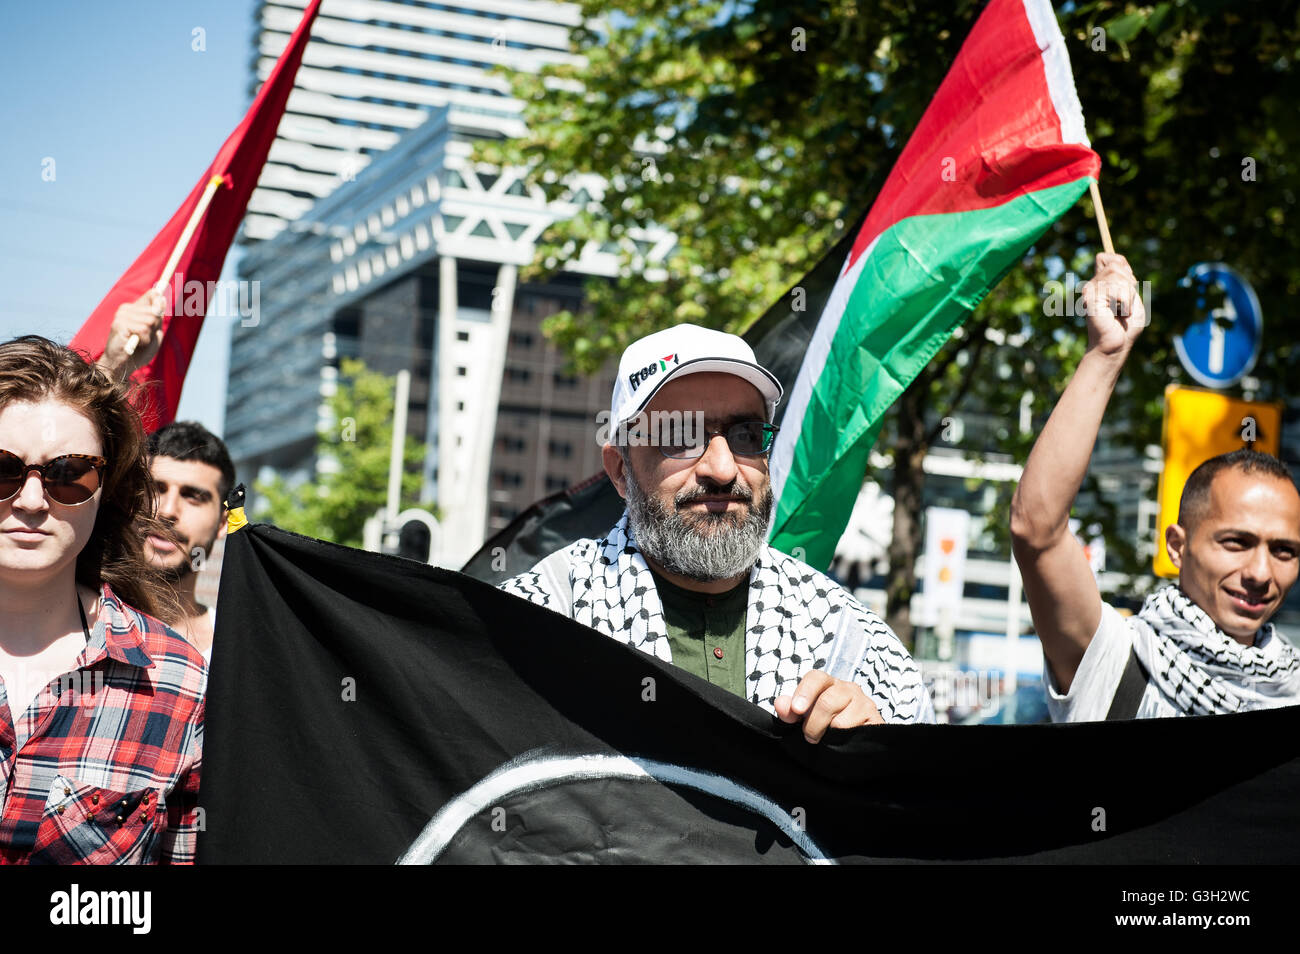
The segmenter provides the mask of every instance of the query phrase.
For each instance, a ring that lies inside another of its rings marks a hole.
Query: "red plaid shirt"
[[[15,724],[4,685],[0,679],[0,756],[4,761],[0,786],[0,863],[193,863],[197,833],[203,826],[198,801],[207,666],[199,652],[166,625],[122,603],[105,584],[101,591],[101,607],[75,671],[47,684]]]

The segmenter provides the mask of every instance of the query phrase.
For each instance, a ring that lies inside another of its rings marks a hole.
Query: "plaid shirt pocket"
[[[80,784],[66,776],[58,775],[52,785],[30,858],[31,864],[105,864],[158,863],[161,849],[161,834],[166,827],[167,815],[162,793],[155,789],[143,789],[128,793],[115,792],[105,788]]]

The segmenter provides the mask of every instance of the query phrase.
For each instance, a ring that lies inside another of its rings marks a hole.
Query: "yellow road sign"
[[[1159,519],[1157,529],[1154,572],[1161,577],[1176,577],[1179,573],[1167,554],[1164,540],[1166,528],[1177,521],[1179,503],[1186,480],[1197,466],[1209,458],[1243,448],[1253,443],[1253,449],[1278,456],[1280,447],[1282,404],[1246,401],[1217,391],[1171,385],[1166,389],[1163,435],[1164,464],[1159,483]]]

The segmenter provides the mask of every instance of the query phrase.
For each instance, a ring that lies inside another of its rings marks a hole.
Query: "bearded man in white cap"
[[[933,706],[914,661],[889,627],[827,576],[766,544],[773,503],[767,459],[777,428],[772,422],[783,391],[776,377],[757,363],[752,350],[740,337],[684,323],[633,342],[623,354],[614,391],[602,463],[627,506],[622,518],[603,538],[578,540],[501,585],[504,590],[552,609],[733,692],[790,723],[801,722],[805,739],[817,743],[829,727],[847,728],[876,722],[934,722]]]

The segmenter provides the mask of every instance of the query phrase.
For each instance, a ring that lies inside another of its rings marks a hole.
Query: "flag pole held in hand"
[[[153,287],[154,291],[160,295],[164,293],[181,257],[184,253],[217,189],[226,181],[226,175],[214,175],[209,181],[163,269],[160,277]],[[128,356],[133,355],[139,343],[139,335],[132,334],[123,349]]]
[[[1089,184],[1090,195],[1094,206],[1094,210],[1102,240],[1104,253],[1115,254],[1097,182],[1092,179]]]

